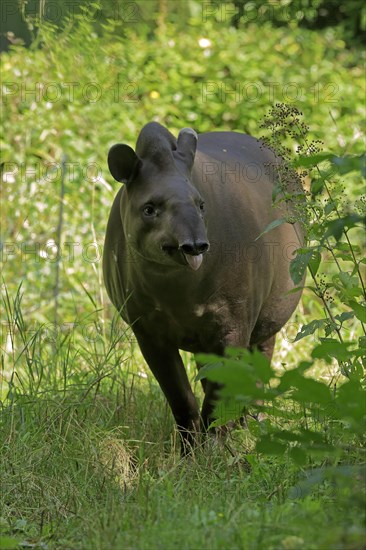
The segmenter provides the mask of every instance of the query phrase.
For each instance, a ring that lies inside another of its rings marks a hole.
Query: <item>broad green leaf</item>
[[[299,431],[281,430],[277,430],[271,433],[271,437],[279,440],[293,442],[297,442],[302,444],[313,443],[323,444],[324,440],[324,434],[319,432],[314,431],[309,429],[302,429]]]
[[[300,436],[299,441],[321,444],[325,443],[324,442],[324,434],[321,430],[320,432],[308,429],[302,428],[301,428],[300,432],[301,438]]]
[[[336,207],[336,203],[334,202],[330,202],[326,204],[324,210],[326,216],[332,212]]]
[[[256,442],[256,451],[260,453],[274,455],[282,455],[286,452],[287,446],[281,443],[272,440],[267,438],[263,438]]]
[[[296,257],[291,261],[290,266],[290,275],[292,280],[295,285],[298,285],[302,280],[304,276],[307,267],[312,256],[313,251],[309,251],[305,253],[297,253]]]
[[[227,358],[222,358],[222,362],[218,362],[216,357],[216,363],[210,364],[205,366],[200,369],[197,379],[201,379],[205,377],[210,380],[224,385],[220,390],[220,396],[225,397],[230,397],[235,396],[236,398],[246,402],[251,400],[264,398],[264,390],[258,386],[258,376],[255,371],[253,366],[249,364],[245,364],[238,360],[234,360]]]
[[[355,214],[351,214],[341,218],[334,220],[328,221],[325,225],[327,229],[325,233],[325,238],[333,236],[338,242],[346,228],[347,230],[360,224],[366,225],[366,217]]]
[[[311,493],[312,490],[327,479],[336,481],[341,476],[354,479],[359,478],[363,483],[365,479],[365,467],[357,465],[353,466],[346,465],[346,466],[327,467],[317,468],[305,472],[301,481],[291,488],[288,494],[289,498],[295,499],[299,498],[303,498]],[[329,451],[333,451],[334,450],[332,446],[328,445]]]
[[[347,272],[340,271],[338,275],[339,280],[340,280],[344,287],[348,289],[353,287],[357,287],[358,285],[358,278],[356,277],[352,277],[352,275]]]
[[[351,358],[355,354],[347,348],[353,345],[353,342],[324,341],[314,348],[311,355],[314,358],[324,359],[328,362],[330,362],[331,358],[335,358],[339,361],[345,361]]]
[[[337,324],[330,320],[329,319],[327,323],[325,326],[325,336],[327,337],[331,335],[337,328]]]
[[[273,418],[289,420],[299,421],[303,416],[303,411],[295,411],[294,409],[290,410],[286,408],[279,406],[278,401],[273,400],[273,404],[268,406],[264,405],[263,408],[263,412],[267,414],[269,417]]]
[[[321,382],[308,378],[302,377],[302,380],[296,386],[292,394],[292,398],[298,402],[303,403],[317,403],[326,404],[332,401],[332,395],[327,385]]]
[[[336,252],[335,255],[337,258],[341,258],[344,261],[349,261],[353,262],[354,260],[351,254],[350,253],[340,252]]]
[[[359,341],[359,347],[362,348],[366,348],[366,336],[361,336],[358,341]]]
[[[318,250],[314,250],[308,264],[313,276],[315,276],[319,268],[321,261],[321,254]]]
[[[228,384],[241,384],[243,380],[253,380],[253,374],[249,372],[249,370],[244,368],[239,362],[234,363],[234,361],[226,360],[221,363],[218,363],[207,365],[201,368],[197,376],[197,380],[204,378],[217,382]]]
[[[352,420],[354,429],[361,433],[365,431],[366,405],[366,394],[359,381],[351,379],[347,381],[338,388],[335,401],[337,406],[334,412],[334,415],[341,420]]]
[[[319,194],[323,191],[325,183],[325,182],[324,178],[319,177],[317,178],[312,179],[311,184],[311,188],[310,186],[311,193],[313,196]]]
[[[243,415],[243,409],[245,405],[249,404],[235,398],[231,397],[232,398],[223,398],[218,400],[215,405],[214,411],[214,415],[215,419],[212,423],[212,427],[215,427],[223,425],[230,421],[234,421],[240,419]]]
[[[317,330],[323,327],[328,321],[325,319],[322,319],[318,320],[314,320],[307,324],[302,326],[300,332],[296,335],[295,342],[300,340],[303,338],[312,334]]]
[[[289,295],[297,293],[301,291],[305,288],[311,288],[309,287],[299,286],[297,287],[296,287],[287,292],[286,291],[286,295]],[[314,288],[313,290],[315,290]]]
[[[298,157],[294,162],[294,167],[302,167],[307,168],[315,166],[320,163],[334,158],[334,153],[328,152],[321,152],[311,155],[303,155]]]
[[[255,240],[256,241],[262,237],[265,234],[277,227],[284,224],[284,223],[288,223],[286,219],[285,218],[281,218],[273,221],[269,224],[267,226],[260,234]]]
[[[204,378],[208,377],[209,373],[214,370],[218,366],[223,366],[223,359],[215,355],[207,354],[198,354],[194,356],[197,364],[205,365],[200,368],[196,376],[196,380],[201,380]]]
[[[348,302],[348,304],[352,309],[355,315],[361,322],[366,323],[366,306],[364,306],[352,300]]]
[[[288,494],[289,498],[294,499],[303,498],[311,493],[314,488],[324,481],[326,474],[325,469],[318,469],[310,470],[310,473],[306,472],[304,475],[305,479],[302,480],[290,489]]]
[[[195,357],[197,362],[206,365],[200,368],[196,379],[208,378],[210,380],[224,384],[226,386],[224,395],[235,394],[235,390],[244,395],[257,395],[261,390],[257,386],[258,380],[267,383],[274,376],[274,372],[271,368],[268,360],[260,351],[256,349],[252,352],[248,350],[235,348],[226,348],[225,353],[230,357],[222,357],[211,354],[197,354]]]
[[[354,315],[352,312],[344,312],[340,314],[339,314],[334,317],[334,319],[338,321],[339,321],[342,325],[344,321],[351,319],[355,316]]]
[[[297,447],[291,447],[289,450],[289,455],[295,463],[296,464],[300,466],[305,465],[307,461],[307,455],[305,451],[301,448],[296,446]]]
[[[228,345],[225,349],[225,357],[228,357],[233,359],[242,360],[245,362],[249,362],[249,359],[251,355],[251,353],[248,349],[229,346]]]
[[[255,373],[260,381],[264,383],[268,383],[275,373],[274,372],[270,365],[270,362],[259,350],[255,349],[252,354],[252,360],[255,371]]]
[[[334,156],[332,162],[337,168],[339,173],[343,175],[353,171],[359,171],[364,178],[366,178],[366,155],[364,154],[358,156],[352,155],[346,155],[342,157]]]
[[[302,382],[304,378],[303,373],[311,367],[313,363],[311,362],[307,362],[303,361],[297,368],[287,371],[282,375],[280,379],[280,383],[278,387],[278,391],[282,393],[285,392],[294,387],[298,387]]]

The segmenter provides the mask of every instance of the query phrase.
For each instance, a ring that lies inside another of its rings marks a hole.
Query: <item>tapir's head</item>
[[[136,152],[129,146],[124,144],[116,144],[109,150],[108,163],[111,174],[117,181],[125,183],[126,187],[121,208],[121,215],[126,238],[136,253],[149,261],[168,266],[198,270],[202,263],[204,254],[209,248],[205,224],[205,208],[204,199],[192,183],[191,174],[197,146],[197,135],[192,129],[186,128],[181,130],[177,139],[160,124],[152,122],[146,125],[141,132],[137,141]]]

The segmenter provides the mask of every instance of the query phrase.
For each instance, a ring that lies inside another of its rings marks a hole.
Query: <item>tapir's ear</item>
[[[113,178],[119,182],[127,183],[131,178],[139,163],[139,159],[134,150],[130,146],[123,144],[116,144],[111,147],[108,154],[108,166]]]
[[[197,146],[197,142],[198,138],[196,133],[193,129],[189,128],[185,128],[180,131],[178,136],[177,143],[177,151],[183,159],[187,166],[190,171],[192,169]]]

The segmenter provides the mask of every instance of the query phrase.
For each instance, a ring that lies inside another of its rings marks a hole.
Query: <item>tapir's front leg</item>
[[[181,436],[182,444],[182,455],[187,454],[195,444],[195,440],[200,428],[198,404],[191,388],[183,362],[177,349],[167,344],[160,346],[155,342],[152,334],[146,335],[139,331],[134,331],[143,355],[151,370],[158,382],[171,408]]]

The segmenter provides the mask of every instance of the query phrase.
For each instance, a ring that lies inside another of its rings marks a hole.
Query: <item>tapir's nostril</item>
[[[201,242],[196,243],[196,248],[199,253],[203,253],[207,251],[209,248],[209,243],[207,242],[203,242],[199,241]]]
[[[209,243],[204,241],[199,241],[195,242],[186,242],[181,245],[180,245],[179,249],[181,250],[186,254],[192,255],[196,255],[201,254],[207,251],[209,247]]]

